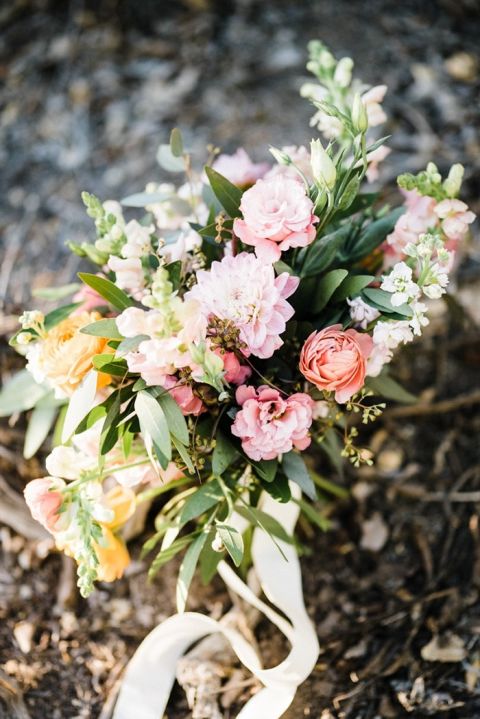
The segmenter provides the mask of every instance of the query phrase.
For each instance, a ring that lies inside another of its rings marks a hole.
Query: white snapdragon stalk
[[[131,220],[125,227],[125,234],[127,242],[123,247],[121,252],[124,258],[140,258],[146,255],[151,251],[151,236],[155,229],[153,225],[143,226],[136,220]]]

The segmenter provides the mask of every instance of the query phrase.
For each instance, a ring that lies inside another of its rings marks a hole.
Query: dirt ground
[[[296,99],[304,74],[306,41],[319,36],[338,53],[351,53],[365,82],[389,84],[386,106],[393,152],[384,177],[393,193],[395,175],[407,169],[418,170],[431,158],[444,170],[454,160],[466,164],[465,200],[480,214],[480,70],[478,50],[480,15],[477,1],[414,2],[327,0],[315,2],[187,1],[102,2],[18,0],[1,7],[0,75],[3,81],[0,116],[1,214],[0,294],[1,320],[0,371],[5,378],[20,361],[5,345],[16,312],[30,300],[31,288],[70,280],[79,266],[63,247],[66,239],[79,240],[91,229],[78,197],[83,188],[106,197],[121,197],[162,176],[153,156],[173,125],[179,125],[192,149],[200,154],[211,140],[229,150],[242,143],[259,160],[267,157],[266,146],[308,142],[310,107]],[[375,467],[338,476],[326,465],[321,471],[350,490],[349,498],[334,505],[330,532],[314,535],[301,526],[301,538],[311,551],[302,558],[306,601],[323,649],[316,670],[301,688],[285,719],[386,719],[406,716],[480,718],[480,298],[480,244],[477,232],[459,267],[457,300],[442,306],[422,342],[409,346],[396,365],[396,376],[421,399],[419,406],[393,407],[364,437],[378,453]],[[121,671],[138,644],[151,628],[174,611],[175,562],[166,566],[153,584],[146,584],[146,564],[139,559],[140,538],[131,546],[134,560],[125,578],[113,586],[104,584],[85,602],[75,595],[71,564],[52,552],[25,515],[20,493],[27,480],[41,473],[42,457],[27,461],[21,458],[23,423],[0,425],[0,486],[5,524],[0,526],[0,717],[7,719],[108,719]],[[193,585],[189,607],[218,617],[231,603],[219,579],[208,588]],[[267,664],[278,663],[287,649],[266,620],[257,627],[258,639]],[[184,719],[190,716],[182,691],[176,688],[166,717]],[[250,687],[224,713],[232,719]]]

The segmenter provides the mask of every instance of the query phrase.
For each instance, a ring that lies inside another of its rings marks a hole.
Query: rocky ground
[[[444,170],[455,160],[466,164],[465,198],[479,214],[480,125],[478,36],[480,19],[477,1],[324,0],[299,2],[232,0],[62,2],[19,0],[1,6],[0,74],[3,82],[0,117],[1,213],[0,297],[3,336],[13,328],[12,316],[30,300],[32,288],[70,280],[79,266],[63,246],[66,239],[81,240],[91,230],[78,196],[84,188],[105,198],[121,197],[162,176],[154,155],[174,124],[180,126],[190,147],[201,159],[210,141],[230,151],[242,143],[258,160],[267,158],[267,146],[309,141],[309,105],[297,99],[304,72],[306,41],[319,36],[337,53],[354,56],[360,77],[371,83],[386,82],[392,154],[383,176],[393,190],[395,175],[407,169],[418,170],[431,158]],[[475,238],[459,269],[459,300],[440,312],[428,336],[399,361],[396,375],[423,400],[419,407],[391,408],[369,437],[379,455],[374,469],[337,478],[327,466],[324,471],[351,490],[350,498],[336,504],[330,533],[304,538],[312,552],[303,558],[306,598],[323,648],[316,671],[301,689],[286,719],[450,716],[465,719],[480,716],[480,527],[479,379],[480,343],[480,246]],[[0,718],[44,719],[109,718],[118,676],[143,635],[172,611],[176,565],[167,566],[155,584],[145,584],[145,565],[136,557],[126,578],[113,586],[104,585],[85,603],[72,594],[71,567],[36,539],[17,498],[25,481],[40,472],[41,460],[21,460],[22,423],[0,428],[0,489],[13,520],[0,529]],[[194,585],[190,607],[218,616],[230,604],[219,580],[209,589]],[[259,642],[268,662],[277,663],[285,649],[267,622],[258,625]],[[166,716],[181,719],[190,715],[179,689]],[[2,339],[0,369],[5,377],[18,362]],[[235,716],[235,701],[224,709],[226,718]]]

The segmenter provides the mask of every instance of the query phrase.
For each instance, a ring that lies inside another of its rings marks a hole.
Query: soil
[[[14,327],[13,316],[30,301],[32,288],[69,281],[80,266],[64,249],[65,239],[80,240],[91,230],[78,196],[84,188],[104,198],[124,196],[163,176],[155,163],[155,151],[174,125],[180,126],[189,145],[201,156],[211,140],[229,151],[242,144],[259,160],[267,158],[266,146],[308,142],[310,108],[296,96],[304,75],[306,41],[320,36],[336,52],[354,56],[360,77],[370,83],[386,82],[391,156],[383,174],[393,196],[395,175],[434,159],[442,170],[456,160],[466,164],[465,200],[479,213],[480,59],[478,53],[479,12],[477,1],[412,2],[331,0],[323,2],[272,2],[191,0],[183,2],[65,2],[18,0],[0,8],[2,35],[0,73],[4,82],[0,120],[2,235],[0,287],[2,345],[0,370],[5,378],[22,362],[7,346],[6,338]],[[323,648],[315,671],[300,689],[285,719],[366,719],[410,716],[473,719],[480,716],[480,378],[480,244],[476,235],[459,266],[457,299],[442,306],[422,341],[408,347],[395,366],[396,377],[422,400],[418,406],[393,406],[361,438],[378,452],[375,467],[338,475],[329,465],[319,468],[332,480],[350,489],[349,497],[332,506],[332,530],[322,534],[301,525],[300,536],[308,550],[302,558],[306,602]],[[27,480],[41,473],[42,456],[25,462],[21,457],[23,419],[0,426],[0,489],[14,508],[11,521],[0,527],[0,717],[7,719],[107,719],[122,669],[144,635],[172,612],[177,563],[167,565],[152,584],[146,582],[146,563],[139,558],[142,536],[132,542],[133,561],[125,578],[113,585],[102,584],[86,602],[76,595],[69,561],[52,552],[22,511],[21,490]],[[188,607],[218,617],[230,606],[230,599],[218,577],[209,588],[194,583]],[[278,663],[287,649],[266,620],[256,630],[267,665]],[[175,689],[166,717],[184,719],[190,715],[182,691]],[[225,717],[234,717],[250,688],[225,710]]]

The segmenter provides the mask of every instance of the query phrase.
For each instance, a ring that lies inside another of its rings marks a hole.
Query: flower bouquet
[[[47,312],[25,311],[11,344],[27,357],[27,368],[8,382],[0,398],[1,413],[30,411],[25,450],[28,457],[36,452],[53,426],[53,449],[46,459],[47,476],[29,482],[24,495],[33,516],[53,535],[57,547],[77,561],[80,593],[87,597],[96,582],[120,579],[130,561],[123,530],[141,504],[154,508],[154,528],[144,547],[151,578],[175,555],[183,553],[177,584],[177,611],[184,612],[190,583],[198,564],[203,581],[208,583],[218,569],[235,590],[247,595],[243,581],[254,558],[266,553],[285,583],[294,569],[298,544],[292,533],[298,511],[323,531],[328,525],[325,498],[342,490],[317,472],[323,462],[373,463],[371,451],[358,445],[358,424],[376,421],[388,399],[409,400],[409,396],[390,376],[387,368],[397,348],[413,340],[428,322],[429,301],[445,294],[456,251],[475,215],[458,198],[464,168],[454,164],[445,180],[432,162],[423,173],[398,177],[405,204],[394,209],[381,203],[379,193],[365,190],[364,183],[378,180],[378,164],[389,154],[385,138],[375,139],[371,130],[386,120],[381,104],[387,87],[369,87],[352,77],[353,63],[349,57],[337,61],[321,42],[311,42],[308,69],[316,78],[300,91],[316,108],[311,123],[324,136],[307,147],[269,148],[276,163],[253,163],[243,149],[228,157],[211,146],[205,168],[197,173],[178,129],[172,131],[169,145],[161,145],[157,157],[163,168],[182,178],[180,183],[148,184],[145,191],[118,202],[104,202],[85,192],[82,197],[96,230],[96,240],[69,248],[95,266],[92,272],[78,273],[82,284],[46,290],[43,295],[54,301],[73,295],[72,301]],[[285,607],[264,562],[263,585],[298,630],[292,607]],[[309,663],[298,675],[297,683],[310,672],[318,651],[314,640]],[[300,633],[305,650],[309,630],[307,617]],[[273,714],[279,717],[292,698]]]

